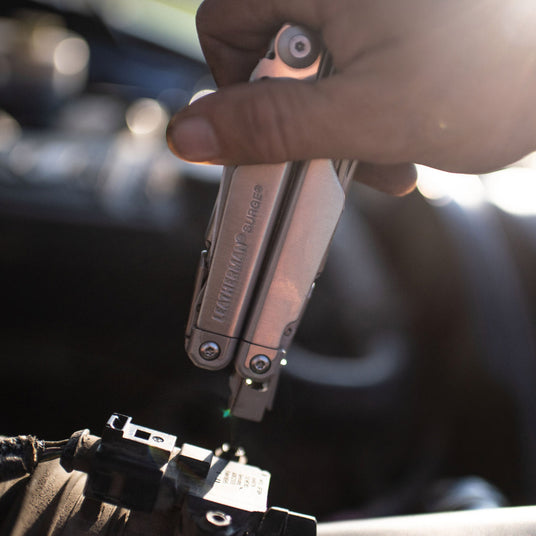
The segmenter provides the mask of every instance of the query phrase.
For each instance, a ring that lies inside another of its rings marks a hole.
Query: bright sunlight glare
[[[512,167],[486,175],[484,181],[487,197],[491,202],[501,209],[512,214],[520,216],[532,216],[536,215],[536,169],[532,168]]]
[[[422,195],[436,205],[443,205],[452,200],[465,207],[477,207],[485,200],[485,190],[479,177],[474,175],[451,173],[419,165],[417,166],[418,174],[417,188]]]

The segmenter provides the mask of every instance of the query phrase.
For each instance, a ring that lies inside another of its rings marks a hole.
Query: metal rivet
[[[155,442],[160,443],[164,442],[164,438],[163,438],[159,436],[153,436],[152,439]]]
[[[206,518],[208,522],[215,526],[221,527],[225,527],[230,525],[232,521],[232,517],[224,512],[218,511],[208,511],[206,514]]]
[[[212,341],[207,341],[200,345],[199,352],[202,358],[208,361],[211,361],[219,357],[221,351],[219,345]]]
[[[271,361],[267,356],[262,354],[258,354],[251,359],[250,364],[250,368],[254,373],[259,374],[264,374],[270,369],[271,365]]]

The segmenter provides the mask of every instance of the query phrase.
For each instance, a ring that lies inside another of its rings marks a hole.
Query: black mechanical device
[[[84,494],[91,499],[145,512],[166,511],[181,508],[183,535],[216,533],[228,536],[247,534],[262,536],[316,536],[316,520],[312,517],[299,514],[280,508],[267,508],[267,497],[271,473],[245,463],[242,449],[222,448],[219,456],[210,450],[186,443],[176,447],[176,436],[134,424],[131,417],[114,413],[107,421],[101,438],[90,434],[88,429],[76,432],[62,449],[61,464],[68,472],[75,470],[88,473]]]
[[[134,424],[131,418],[121,414],[114,414],[108,419],[101,438],[90,434],[88,430],[77,431],[66,441],[46,442],[31,436],[0,438],[0,485],[8,481],[26,483],[23,501],[16,501],[15,515],[8,514],[6,526],[0,519],[0,534],[41,534],[44,528],[50,536],[165,534],[171,536],[317,536],[316,518],[266,506],[270,473],[246,464],[243,450],[226,447],[215,452],[186,443],[177,448],[175,436]],[[515,533],[520,536],[533,536],[536,523],[536,507],[497,508],[498,503],[478,501],[460,506],[468,511],[319,524],[318,536],[410,536],[458,536],[473,534],[505,536]],[[8,485],[11,494],[17,491],[17,483]]]

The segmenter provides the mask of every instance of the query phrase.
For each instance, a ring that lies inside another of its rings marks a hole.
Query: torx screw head
[[[311,53],[312,47],[311,42],[307,36],[301,34],[292,37],[289,41],[289,46],[291,55],[295,58],[300,59],[307,57]]]
[[[270,369],[271,365],[271,361],[267,356],[262,354],[258,354],[253,357],[250,362],[249,366],[252,371],[257,374],[264,374]]]
[[[202,343],[199,349],[199,353],[204,360],[210,361],[214,360],[219,357],[221,351],[219,345],[212,341],[209,341]]]
[[[287,25],[287,27],[279,34],[275,44],[275,52],[282,62],[293,69],[305,69],[311,66],[319,57],[322,47],[321,41],[316,34],[303,27],[292,25]]]

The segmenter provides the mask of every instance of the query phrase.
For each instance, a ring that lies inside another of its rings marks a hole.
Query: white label
[[[196,487],[192,486],[189,490],[191,494],[216,503],[249,511],[265,512],[267,508],[267,500],[270,478],[270,473],[252,466],[224,460],[214,456],[209,473],[204,483]]]

